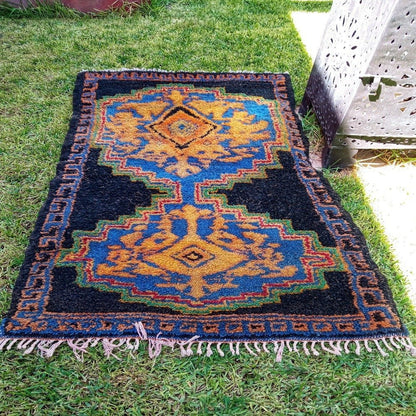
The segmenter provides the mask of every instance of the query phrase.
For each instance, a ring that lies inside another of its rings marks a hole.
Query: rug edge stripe
[[[302,353],[306,356],[318,356],[324,353],[340,356],[353,353],[359,356],[363,349],[370,353],[374,352],[386,357],[396,350],[406,350],[412,357],[416,357],[416,349],[409,336],[403,335],[384,336],[368,338],[320,340],[316,339],[282,339],[261,341],[257,340],[247,341],[217,341],[201,340],[196,336],[186,340],[171,339],[160,337],[149,337],[142,323],[134,323],[138,336],[129,337],[109,338],[104,337],[96,338],[58,339],[22,338],[0,337],[0,351],[20,350],[24,356],[36,352],[43,358],[51,358],[59,347],[66,344],[72,351],[77,360],[82,361],[89,350],[101,344],[106,358],[121,359],[114,353],[118,350],[131,353],[137,351],[141,342],[146,342],[148,346],[148,354],[151,359],[158,357],[162,352],[163,346],[172,349],[179,348],[181,357],[196,355],[209,357],[215,355],[224,356],[223,345],[227,347],[232,356],[240,355],[241,350],[253,356],[266,353],[275,355],[275,362],[281,362],[285,351],[298,354]],[[349,344],[353,344],[352,349]],[[321,351],[316,348],[318,346]]]

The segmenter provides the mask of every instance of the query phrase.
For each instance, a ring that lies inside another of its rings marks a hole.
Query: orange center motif
[[[117,171],[134,173],[137,166],[141,166],[141,161],[146,161],[154,165],[153,169],[163,170],[174,178],[183,178],[205,172],[214,161],[225,165],[253,158],[258,151],[258,144],[272,140],[275,146],[288,147],[287,139],[282,139],[278,126],[259,118],[246,107],[247,97],[232,96],[232,101],[218,90],[210,94],[216,99],[205,100],[203,95],[198,95],[198,91],[187,87],[174,88],[162,87],[157,90],[150,90],[146,93],[141,92],[132,97],[111,98],[103,103],[100,117],[102,121],[94,142],[106,151],[101,160],[105,164],[111,162]],[[257,98],[253,102],[268,115],[276,112],[273,102]],[[150,104],[144,99],[152,94],[156,101]],[[123,162],[129,160],[129,165]],[[271,123],[277,122],[272,118]]]
[[[182,106],[178,106],[170,110],[165,114],[162,115],[161,119],[149,126],[153,131],[157,132],[160,136],[173,142],[181,149],[185,148],[191,143],[203,138],[218,127],[207,119]]]

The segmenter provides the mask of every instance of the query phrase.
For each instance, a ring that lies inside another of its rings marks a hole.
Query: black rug
[[[384,354],[397,348],[413,348],[398,315],[386,282],[369,256],[361,234],[339,204],[329,186],[311,166],[307,156],[307,145],[294,110],[293,95],[288,74],[226,74],[125,71],[121,72],[80,72],[74,94],[74,113],[48,199],[39,216],[13,295],[11,309],[3,322],[1,347],[10,348],[13,343],[26,352],[36,350],[49,357],[62,342],[68,344],[78,356],[100,341],[109,356],[115,348],[137,349],[140,340],[148,340],[150,356],[158,355],[163,345],[180,347],[182,355],[220,353],[238,354],[242,345],[248,353],[273,352],[279,361],[285,349],[317,355],[322,351],[338,354],[372,348]]]

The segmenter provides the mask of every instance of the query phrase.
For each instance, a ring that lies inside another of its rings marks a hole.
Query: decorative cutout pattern
[[[327,29],[315,62],[306,91],[305,102],[309,101],[316,112],[329,146],[371,147],[416,146],[416,136],[416,3],[403,0],[388,1],[366,0],[355,1],[340,0],[334,1]]]

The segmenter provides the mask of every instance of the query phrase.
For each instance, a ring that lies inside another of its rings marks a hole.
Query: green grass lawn
[[[286,71],[291,74],[297,101],[301,100],[312,64],[290,19],[290,10],[327,11],[331,2],[271,0],[153,0],[153,7],[130,15],[108,13],[94,18],[78,16],[59,8],[46,8],[30,13],[0,9],[0,223],[0,313],[8,309],[11,293],[37,213],[46,198],[49,182],[52,178],[71,114],[72,90],[77,72],[84,69],[152,68],[193,71]],[[179,358],[179,353],[167,351],[154,361],[148,359],[144,344],[135,356],[119,353],[123,360],[104,359],[101,347],[91,350],[82,364],[65,346],[50,360],[13,351],[0,353],[0,415],[332,415],[416,415],[416,360],[403,353],[393,354],[386,358],[365,352],[360,356],[324,356],[308,358],[303,355],[287,354],[282,363],[276,364],[271,356],[252,357],[244,353],[240,356]],[[415,313],[406,294],[404,282],[381,231],[369,208],[361,185],[353,174],[327,171],[326,175],[368,240],[372,255],[390,283],[400,312],[415,341],[416,328]]]

